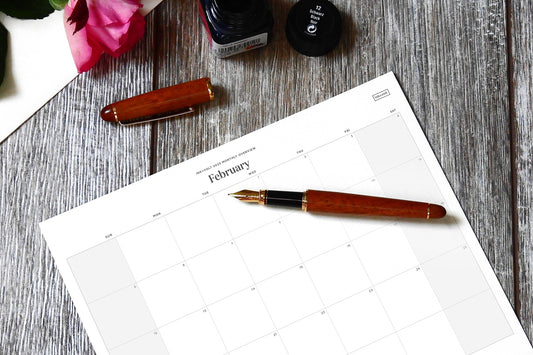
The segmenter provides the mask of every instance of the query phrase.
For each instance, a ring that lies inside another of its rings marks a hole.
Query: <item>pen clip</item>
[[[161,115],[156,115],[141,117],[123,121],[118,121],[119,124],[123,126],[130,126],[145,123],[156,121],[173,117],[176,117],[195,112],[195,108],[191,106],[182,109],[170,112],[167,112]]]

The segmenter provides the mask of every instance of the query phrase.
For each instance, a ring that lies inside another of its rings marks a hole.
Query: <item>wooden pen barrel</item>
[[[442,206],[428,203],[395,199],[377,197],[343,193],[321,191],[315,190],[308,190],[306,193],[306,211],[311,212],[364,215],[416,218],[422,218],[426,219],[441,218],[446,215],[446,210]]]
[[[101,111],[101,118],[107,121],[119,122],[161,115],[175,112],[202,103],[210,101],[214,98],[213,89],[209,78],[203,78],[192,81],[156,90],[129,98],[106,106]]]

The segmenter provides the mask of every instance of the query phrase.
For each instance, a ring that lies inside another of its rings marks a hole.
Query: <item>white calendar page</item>
[[[528,341],[413,114],[392,72],[304,111],[42,223],[41,228],[97,354],[199,354],[266,355],[287,354],[533,354]],[[227,195],[245,188],[291,190],[320,189],[425,201],[445,205],[449,215],[442,220],[420,221],[382,218],[326,216],[285,209],[246,204]]]

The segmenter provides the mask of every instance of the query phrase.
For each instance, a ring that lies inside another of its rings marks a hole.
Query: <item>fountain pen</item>
[[[447,214],[444,207],[439,205],[423,202],[386,198],[345,193],[314,190],[308,190],[304,192],[300,192],[269,190],[251,191],[250,189],[228,194],[244,202],[260,203],[258,204],[300,208],[308,212],[376,216],[434,219],[443,217]]]

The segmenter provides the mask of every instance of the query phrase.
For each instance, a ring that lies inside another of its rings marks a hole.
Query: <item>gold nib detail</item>
[[[237,192],[228,194],[228,195],[236,198],[239,200],[246,202],[252,202],[259,203],[260,201],[260,192],[256,191],[246,190],[242,190]]]

